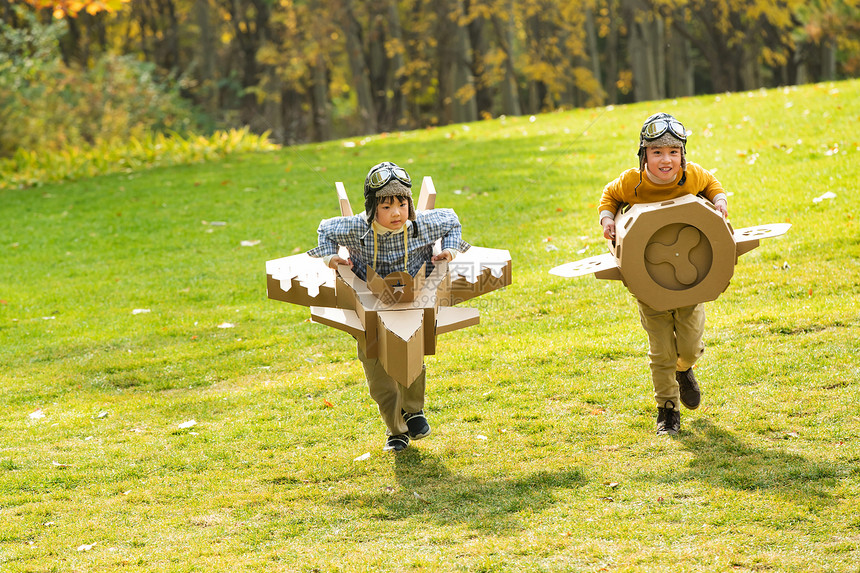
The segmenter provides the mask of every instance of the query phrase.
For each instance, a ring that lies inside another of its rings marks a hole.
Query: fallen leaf
[[[830,191],[828,191],[823,194],[813,199],[814,204],[815,203],[819,203],[827,199],[832,199],[837,197],[837,195]]]
[[[333,408],[334,406],[332,403],[325,399],[323,401],[325,406],[328,407]]]
[[[100,419],[107,417],[110,414],[106,411],[102,411],[96,416]]]
[[[364,461],[370,458],[371,454],[369,452],[361,455],[355,458],[353,461]]]

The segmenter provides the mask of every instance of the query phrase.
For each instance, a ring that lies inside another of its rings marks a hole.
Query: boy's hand
[[[720,212],[724,219],[727,219],[728,215],[727,206],[727,201],[720,199],[715,202],[714,206],[718,212]]]
[[[615,221],[611,218],[607,216],[601,220],[601,224],[603,228],[603,232],[604,238],[611,240],[615,238]]]
[[[347,259],[343,259],[342,257],[336,255],[331,258],[329,262],[329,267],[333,269],[337,269],[337,265],[347,265],[350,269],[353,268],[353,264],[351,260]]]
[[[445,260],[449,262],[453,260],[453,257],[450,251],[444,250],[439,254],[432,257],[430,261],[435,262],[442,260]]]

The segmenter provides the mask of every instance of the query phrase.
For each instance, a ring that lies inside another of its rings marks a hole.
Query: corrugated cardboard
[[[268,298],[305,306],[335,306],[335,275],[333,270],[326,267],[321,259],[311,257],[306,254],[301,254],[274,260],[267,261],[267,292]]]
[[[624,282],[635,296],[656,310],[666,310],[695,304],[716,299],[727,287],[732,276],[736,259],[735,243],[727,223],[712,205],[695,196],[689,196],[664,202],[633,205],[629,210],[616,218],[615,256]]]
[[[593,273],[600,279],[621,280],[635,296],[656,310],[667,310],[714,300],[728,287],[738,257],[759,245],[759,239],[780,236],[790,228],[789,224],[765,225],[734,231],[709,201],[689,195],[684,197],[662,202],[632,205],[627,211],[616,215],[616,238],[610,245],[610,253],[559,266],[549,272],[560,276],[571,277]]]
[[[424,313],[419,310],[402,310],[400,311],[382,311],[377,314],[377,324],[379,348],[379,358],[385,370],[392,378],[405,387],[409,387],[421,373],[423,367],[424,345]]]
[[[413,301],[423,289],[425,280],[426,264],[419,269],[414,278],[406,271],[393,272],[385,277],[381,277],[368,265],[366,269],[367,284],[373,294],[384,303],[390,304]]]
[[[406,273],[395,273],[383,278],[368,268],[367,281],[360,280],[347,265],[339,265],[336,272],[323,264],[321,259],[302,254],[267,262],[267,288],[269,298],[310,307],[312,321],[344,331],[356,338],[368,358],[379,358],[388,374],[399,383],[407,387],[421,374],[424,356],[436,353],[436,335],[479,324],[479,311],[473,308],[452,308],[455,304],[509,285],[512,281],[511,255],[505,250],[473,247],[450,263],[444,261],[436,263],[428,275],[423,268],[414,278]],[[424,177],[417,207],[420,211],[435,207],[436,192],[431,177]],[[343,183],[337,182],[336,187],[342,217],[352,214]],[[349,254],[341,247],[340,257],[347,258]]]

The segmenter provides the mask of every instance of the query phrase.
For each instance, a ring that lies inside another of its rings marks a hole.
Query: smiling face
[[[376,209],[376,213],[374,218],[379,224],[388,229],[396,231],[400,229],[408,219],[409,213],[409,202],[407,198],[402,196],[391,196],[380,199]]]
[[[646,147],[646,166],[648,174],[656,183],[669,183],[675,180],[681,169],[682,149],[679,147]]]

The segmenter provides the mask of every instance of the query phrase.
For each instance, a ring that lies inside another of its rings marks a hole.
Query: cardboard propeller
[[[710,202],[696,196],[688,196],[662,202],[638,204],[616,215],[616,239],[609,243],[611,252],[552,268],[550,274],[569,278],[593,273],[598,279],[621,280],[635,296],[656,310],[662,311],[715,300],[728,286],[739,256],[759,246],[760,240],[785,234],[792,225],[785,223],[763,225],[734,230]]]
[[[358,340],[368,358],[379,358],[388,374],[399,383],[408,388],[421,373],[424,355],[436,354],[436,336],[479,323],[479,311],[473,308],[455,308],[454,305],[511,284],[512,276],[509,251],[472,246],[467,252],[459,254],[453,262],[437,262],[428,276],[424,265],[414,278],[406,272],[397,272],[381,278],[368,266],[367,281],[360,280],[348,266],[339,265],[336,271],[327,267],[321,259],[302,254],[267,261],[267,295],[272,299],[310,307],[312,321],[347,332]],[[430,177],[424,177],[416,209],[424,210],[434,209],[436,192]],[[336,188],[342,216],[351,216],[352,212],[343,184],[338,182]]]

